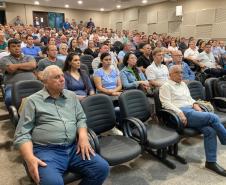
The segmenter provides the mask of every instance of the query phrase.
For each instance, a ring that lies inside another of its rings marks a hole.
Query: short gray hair
[[[169,74],[175,73],[174,72],[178,69],[182,69],[182,66],[180,65],[174,65],[170,67],[169,70]]]
[[[44,81],[48,80],[51,73],[53,69],[57,69],[62,71],[62,69],[56,65],[49,65],[51,66],[47,66],[43,71],[43,81]]]

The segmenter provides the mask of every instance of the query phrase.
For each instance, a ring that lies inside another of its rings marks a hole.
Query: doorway
[[[40,27],[43,28],[50,26],[49,25],[48,16],[48,12],[33,11],[33,19],[34,21],[35,17],[38,17],[40,21]]]
[[[0,10],[0,24],[5,25],[6,23],[6,21],[5,10]]]
[[[34,21],[35,17],[38,17],[40,21],[40,27],[47,27],[56,28],[57,30],[61,30],[63,26],[64,18],[64,13],[48,12],[33,11],[33,19]]]

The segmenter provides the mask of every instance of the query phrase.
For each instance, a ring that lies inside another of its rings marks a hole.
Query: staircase
[[[9,118],[9,113],[5,105],[2,95],[2,93],[0,93],[0,121],[8,120]]]

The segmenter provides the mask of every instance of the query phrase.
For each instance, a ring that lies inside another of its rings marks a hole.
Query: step
[[[0,121],[4,120],[9,119],[9,113],[3,101],[0,101]]]

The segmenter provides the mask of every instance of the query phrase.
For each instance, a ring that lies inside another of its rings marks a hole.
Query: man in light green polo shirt
[[[14,145],[18,148],[28,167],[30,173],[33,179],[37,184],[44,185],[63,185],[63,174],[69,169],[76,172],[79,172],[83,178],[79,185],[101,185],[107,176],[108,175],[109,167],[106,161],[97,154],[95,154],[89,143],[87,134],[86,117],[80,104],[74,92],[69,91],[64,89],[64,75],[61,69],[57,65],[52,65],[45,68],[43,72],[43,80],[45,87],[40,91],[28,97],[23,106],[19,122],[15,134],[15,138]]]

